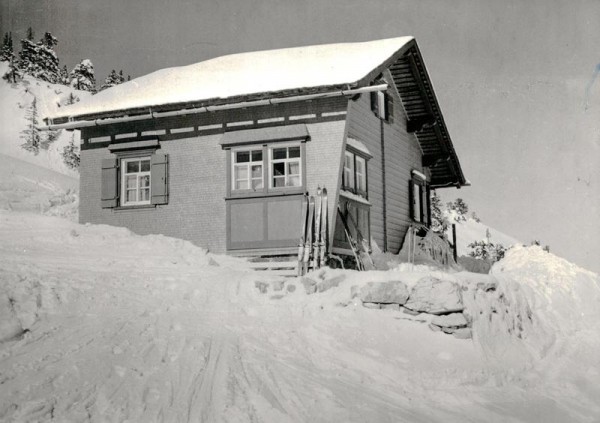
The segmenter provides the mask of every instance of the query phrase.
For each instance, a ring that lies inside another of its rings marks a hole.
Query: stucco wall
[[[160,152],[169,155],[169,203],[152,208],[136,209],[102,209],[100,205],[101,187],[101,161],[105,158],[113,157],[104,144],[99,146],[88,145],[81,153],[80,180],[80,222],[86,222],[126,227],[139,234],[160,234],[185,239],[214,252],[224,252],[226,248],[226,211],[225,207],[226,185],[226,153],[219,144],[223,133],[214,133],[210,135],[198,135],[174,139],[171,135],[160,136]],[[335,206],[333,199],[338,188],[345,126],[345,116],[341,115],[332,120],[320,122],[318,118],[305,121],[311,138],[306,144],[306,174],[307,189],[310,194],[315,194],[318,186],[327,187],[330,194],[330,216],[334,216]],[[334,104],[330,101],[324,105],[316,102],[311,105],[304,105],[301,111],[310,110],[331,111],[347,105],[345,100]],[[280,107],[273,111],[279,114],[298,113],[298,106],[286,108]],[[190,126],[189,120],[180,122],[182,126]],[[95,128],[94,136],[104,135]],[[131,126],[119,132],[136,130]],[[237,119],[247,119],[246,115]],[[111,128],[115,133],[120,130]],[[333,232],[333,223],[329,228]]]

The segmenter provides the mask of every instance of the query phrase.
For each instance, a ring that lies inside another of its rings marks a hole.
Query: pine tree
[[[32,28],[33,27],[29,27],[27,31],[27,34],[26,39],[30,41],[33,41],[34,37],[34,32]]]
[[[430,202],[431,206],[431,215],[432,221],[431,223],[432,229],[435,233],[444,234],[449,226],[449,222],[447,218],[444,214],[442,208],[443,208],[442,203],[440,198],[435,191],[432,191],[432,194]]]
[[[72,93],[71,92],[65,101],[66,105],[70,105],[80,101],[79,97],[76,96]]]
[[[122,83],[125,82],[123,76],[123,71],[121,70],[118,75],[114,69],[113,69],[107,77],[105,78],[104,82],[105,83],[101,86],[99,91],[109,88]]]
[[[89,91],[95,93],[96,90],[95,85],[96,81],[95,80],[94,67],[92,63],[89,59],[84,59],[77,65],[73,69],[69,74],[70,80],[70,85],[75,88],[79,90]]]
[[[6,73],[1,77],[10,83],[15,84],[23,78],[23,72],[19,69],[17,61],[13,57],[9,62],[9,67]]]
[[[28,39],[21,40],[21,51],[19,55],[20,58],[18,66],[23,73],[28,74],[38,79],[53,83],[57,83],[60,79],[59,60],[53,48],[58,44],[58,40],[47,31],[38,43],[34,43],[32,40]]]
[[[80,159],[79,146],[75,145],[75,135],[73,134],[70,141],[68,145],[63,148],[62,156],[65,164],[69,167],[73,169],[77,169],[80,163]]]
[[[59,81],[57,81],[61,84],[69,86],[69,81],[70,83],[69,77],[69,73],[66,65],[64,65],[61,69],[59,73]]]
[[[2,46],[0,50],[0,61],[5,61],[9,62],[14,59],[14,55],[12,37],[12,33],[5,33]]]
[[[40,132],[37,127],[39,122],[38,121],[37,98],[34,96],[33,100],[26,113],[27,125],[25,129],[21,133],[21,137],[25,142],[21,146],[25,149],[32,152],[37,155],[39,151],[41,140]]]

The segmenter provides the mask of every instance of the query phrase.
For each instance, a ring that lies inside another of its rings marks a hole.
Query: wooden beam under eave
[[[422,166],[425,167],[433,167],[439,162],[443,160],[447,160],[451,157],[447,154],[427,154],[422,156]]]

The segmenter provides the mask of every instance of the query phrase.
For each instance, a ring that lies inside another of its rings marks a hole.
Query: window
[[[409,182],[409,191],[411,211],[411,217],[414,221],[429,225],[430,219],[429,187],[424,175],[419,172],[413,171],[413,177]]]
[[[342,178],[342,188],[347,191],[360,195],[366,198],[367,196],[367,162],[365,158],[352,151],[345,151],[344,166]]]
[[[283,193],[291,193],[300,192],[304,184],[304,170],[303,166],[304,146],[300,143],[291,143],[275,143],[232,148],[228,154],[231,161],[229,173],[228,192],[235,197],[239,197]]]
[[[393,97],[387,93],[380,91],[371,92],[371,108],[374,114],[380,119],[386,122],[391,123],[393,122]]]
[[[151,196],[151,173],[150,156],[143,158],[138,158],[122,159],[121,164],[122,173],[121,184],[121,190],[122,206],[150,204]]]
[[[253,150],[238,150],[233,152],[233,167],[232,190],[261,190],[263,187],[264,176],[263,171],[263,154],[262,149],[257,149]]]
[[[301,171],[301,153],[300,146],[288,146],[284,147],[274,147],[270,148],[270,167],[271,171],[270,180],[270,188],[297,187],[302,186]]]

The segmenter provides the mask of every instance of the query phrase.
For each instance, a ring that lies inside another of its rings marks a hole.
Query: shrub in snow
[[[80,151],[79,146],[75,144],[75,137],[73,133],[70,141],[68,145],[66,145],[63,149],[62,155],[64,163],[69,167],[73,169],[78,169],[80,162]]]
[[[75,88],[79,90],[88,91],[94,93],[96,90],[95,85],[96,83],[95,78],[94,67],[92,63],[89,59],[84,59],[77,65],[73,69],[69,74],[70,80],[70,85]]]
[[[447,209],[450,211],[455,211],[456,214],[455,219],[457,221],[466,221],[466,217],[468,212],[468,206],[461,198],[457,198],[454,202],[447,203]]]
[[[23,72],[18,68],[17,63],[13,57],[9,62],[9,66],[7,72],[1,77],[5,80],[12,84],[15,84],[23,78]]]
[[[504,257],[506,249],[502,244],[495,244],[489,241],[480,240],[482,241],[475,241],[469,244],[468,247],[473,250],[468,254],[473,258],[495,262],[500,260]]]

